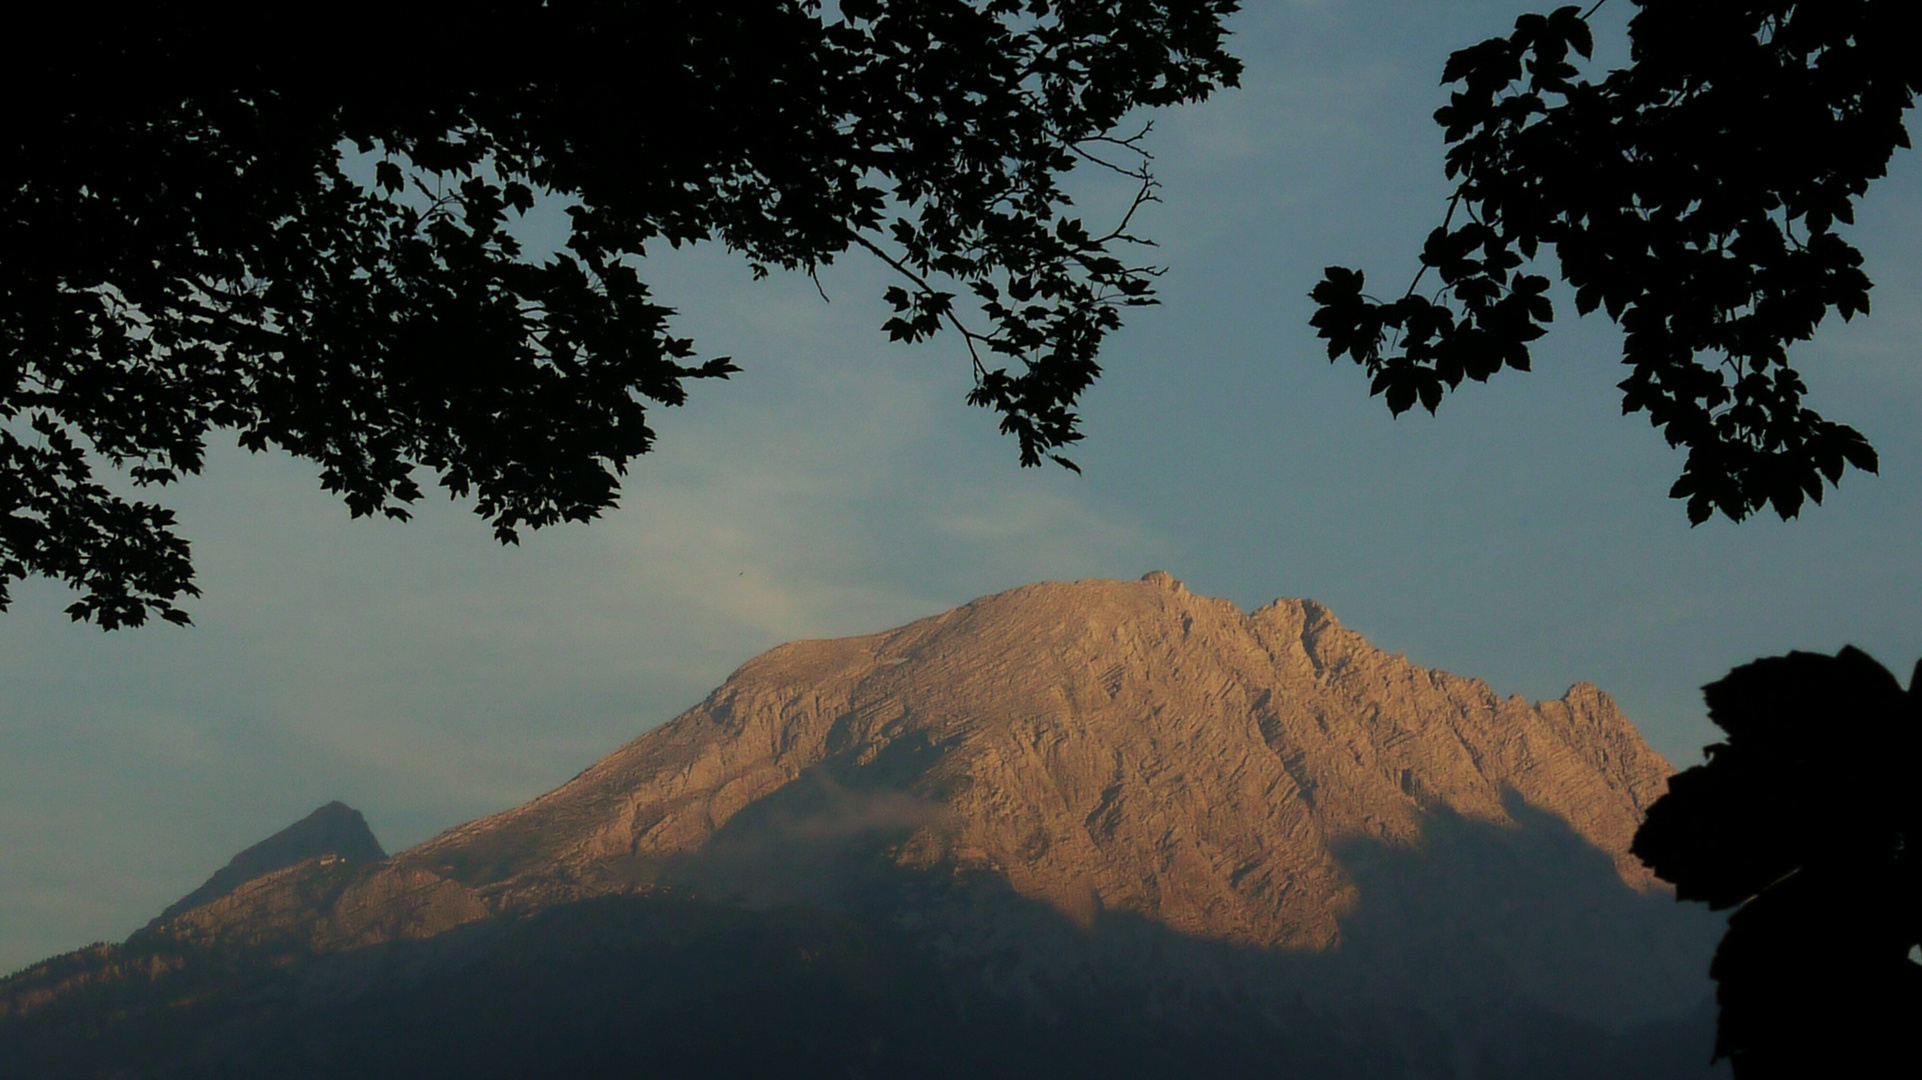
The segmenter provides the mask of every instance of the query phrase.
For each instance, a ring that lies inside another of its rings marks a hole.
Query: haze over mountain
[[[331,855],[350,862],[367,863],[382,861],[387,855],[359,812],[336,800],[316,809],[312,814],[236,855],[233,859],[198,888],[166,908],[153,922],[154,927],[164,924],[181,914],[219,899],[243,885],[262,876],[309,860]]]
[[[581,1075],[908,1075],[1683,1076],[1707,1073],[1706,964],[1717,922],[1674,901],[1626,851],[1632,832],[1671,771],[1602,692],[1584,683],[1536,705],[1378,651],[1312,600],[1281,600],[1248,614],[1157,573],[1142,580],[1025,586],[880,635],[787,644],[747,663],[697,707],[617,750],[553,792],[384,859],[357,815],[336,804],[315,815],[359,827],[291,829],[249,852],[130,941],[49,960],[0,984],[0,1062],[55,1075],[517,1075],[560,1067]]]

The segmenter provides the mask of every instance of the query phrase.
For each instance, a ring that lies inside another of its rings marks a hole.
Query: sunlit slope
[[[773,1032],[843,1072],[890,1068],[925,1075],[1174,1076],[1203,1054],[1213,1076],[1698,1076],[1708,1056],[1706,965],[1716,921],[1676,902],[1626,853],[1633,831],[1671,772],[1604,693],[1586,684],[1536,704],[1377,650],[1314,601],[1284,599],[1248,614],[1157,573],[1137,582],[1047,583],[1019,588],[883,634],[786,644],[748,662],[696,708],[626,744],[553,792],[380,861],[322,853],[238,883],[153,925],[128,942],[56,958],[0,983],[0,1066],[10,1051],[52,1076],[442,1075],[419,1062],[467,1062],[483,1076],[553,1054],[585,1062],[581,1075],[626,1075],[628,1053],[666,1054],[695,1076],[753,1075],[762,1058],[704,1059],[706,1041]],[[833,1022],[780,1005],[796,993],[832,1006]],[[363,1044],[328,1041],[342,1027],[387,1032]]]
[[[1505,797],[1553,814],[1613,859],[1624,882],[1645,889],[1651,879],[1626,850],[1634,829],[1670,771],[1605,695],[1586,683],[1539,705],[1496,696],[1485,683],[1419,667],[1373,647],[1313,601],[1281,600],[1252,613],[1191,593],[1163,573],[1138,582],[1090,581],[1022,587],[882,635],[787,644],[749,662],[694,710],[624,746],[546,797],[440,835],[400,858],[467,883],[495,906],[537,905],[564,893],[623,889],[671,873],[675,858],[698,852],[742,810],[812,770],[829,770],[875,827],[912,827],[897,856],[911,866],[945,862],[1003,872],[1021,894],[1055,901],[1065,909],[1137,912],[1187,933],[1250,944],[1323,948],[1354,893],[1330,847],[1349,839],[1416,845],[1424,812],[1440,807],[1475,821],[1508,822]]]

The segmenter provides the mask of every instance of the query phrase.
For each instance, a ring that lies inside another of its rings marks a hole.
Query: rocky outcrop
[[[1332,851],[1348,839],[1419,845],[1423,815],[1436,807],[1475,821],[1509,822],[1508,796],[1554,815],[1612,859],[1624,883],[1647,890],[1652,880],[1626,849],[1644,808],[1662,792],[1669,770],[1602,691],[1580,683],[1559,700],[1534,704],[1375,649],[1313,600],[1281,600],[1251,613],[1193,593],[1160,572],[1140,581],[1029,585],[881,635],[784,645],[746,664],[694,710],[623,747],[560,788],[522,807],[459,827],[402,855],[399,861],[466,882],[496,907],[539,906],[564,896],[623,890],[672,874],[676,859],[698,853],[743,810],[813,770],[829,768],[851,794],[825,827],[905,830],[895,852],[905,866],[953,865],[1004,874],[1018,892],[1084,917],[1095,909],[1138,913],[1190,935],[1252,945],[1316,949],[1332,945],[1355,890]]]
[[[159,925],[153,932],[177,942],[197,946],[326,953],[391,941],[427,938],[489,914],[472,892],[463,886],[417,867],[355,864],[330,854],[269,873],[243,884],[218,900],[195,907]]]

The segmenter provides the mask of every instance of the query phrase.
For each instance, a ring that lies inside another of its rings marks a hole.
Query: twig
[[[849,236],[856,243],[865,248],[918,286],[926,296],[937,292],[925,278],[856,231],[849,230]],[[948,321],[962,337],[970,355],[977,381],[986,377],[987,370],[975,346],[975,341],[989,342],[991,338],[968,329],[958,318],[950,308],[945,314]]]
[[[1133,199],[1130,206],[1114,229],[1107,234],[1091,241],[1096,245],[1103,245],[1112,240],[1123,240],[1143,246],[1157,246],[1153,241],[1129,235],[1125,231],[1140,208],[1148,203],[1161,201],[1152,192],[1161,185],[1152,177],[1143,175],[1142,184]]]
[[[1125,176],[1140,180],[1151,179],[1145,164],[1138,169],[1130,169],[1095,155],[1083,149],[1077,144],[1069,144],[1070,151],[1087,161]]]
[[[1450,224],[1462,197],[1462,193],[1459,188],[1451,198],[1441,229],[1446,230]],[[1430,268],[1425,262],[1420,268],[1405,293],[1402,300],[1412,296],[1423,278]]]

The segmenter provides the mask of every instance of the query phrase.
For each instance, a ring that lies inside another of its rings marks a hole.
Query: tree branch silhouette
[[[1435,299],[1409,293],[1387,304],[1367,296],[1362,272],[1333,266],[1311,293],[1330,360],[1351,357],[1397,416],[1417,404],[1432,412],[1465,379],[1484,381],[1505,368],[1530,369],[1531,347],[1553,319],[1548,278],[1523,269],[1551,251],[1581,315],[1600,309],[1624,329],[1623,411],[1643,413],[1687,457],[1671,491],[1698,525],[1717,512],[1737,522],[1766,507],[1789,519],[1851,468],[1874,472],[1878,457],[1862,434],[1805,406],[1806,384],[1788,354],[1833,312],[1846,320],[1868,310],[1871,284],[1840,228],[1854,221],[1854,203],[1909,141],[1904,118],[1922,81],[1922,60],[1903,43],[1910,9],[1898,0],[1838,0],[1820,5],[1783,0],[1641,0],[1629,27],[1632,63],[1591,82],[1573,60],[1592,56],[1591,6],[1521,16],[1513,32],[1454,53],[1442,81],[1460,86],[1435,117],[1447,134],[1446,174],[1457,181],[1448,219],[1427,238],[1416,280],[1434,268],[1444,284]],[[1456,206],[1469,212],[1466,225],[1452,226]]]
[[[1838,227],[1853,223],[1855,203],[1909,139],[1904,120],[1922,78],[1922,59],[1902,32],[1914,14],[1899,0],[1635,0],[1630,65],[1592,83],[1569,58],[1593,53],[1588,19],[1602,4],[1520,17],[1513,33],[1454,53],[1442,79],[1462,86],[1435,118],[1447,131],[1446,175],[1460,181],[1406,294],[1390,303],[1366,295],[1361,272],[1332,266],[1311,294],[1330,360],[1351,357],[1397,416],[1417,403],[1434,412],[1445,392],[1508,368],[1524,370],[1553,313],[1546,278],[1521,271],[1549,249],[1582,315],[1600,309],[1624,329],[1623,412],[1642,411],[1687,458],[1670,495],[1684,500],[1692,524],[1719,513],[1737,522],[1766,507],[1788,519],[1851,468],[1874,471],[1879,463],[1864,436],[1803,406],[1806,386],[1787,355],[1833,311],[1846,319],[1868,311],[1870,282]],[[1912,775],[1922,763],[1922,664],[1906,690],[1880,665],[1851,647],[1832,657],[1798,652],[1745,665],[1705,689],[1712,720],[1730,734],[1650,807],[1633,851],[1684,898],[1735,911],[1711,969],[1720,1008],[1715,1056],[1731,1059],[1738,1080],[1883,1073],[1915,1058],[1911,1034],[1922,998],[1922,822]],[[1443,280],[1434,298],[1416,294],[1430,268]]]
[[[59,579],[81,594],[68,613],[106,628],[188,619],[178,601],[196,595],[190,549],[163,506],[123,499],[94,475],[99,464],[154,486],[200,471],[213,432],[317,461],[322,484],[355,514],[405,518],[429,481],[472,503],[504,544],[526,529],[595,518],[617,502],[626,467],[655,444],[648,410],[685,403],[690,383],[738,371],[730,357],[701,358],[642,280],[648,244],[721,243],[762,276],[777,268],[811,274],[854,246],[877,252],[921,281],[885,328],[897,340],[956,330],[977,373],[968,402],[994,411],[1030,466],[1080,438],[1074,403],[1100,371],[1094,358],[1125,305],[1152,302],[1153,268],[1127,265],[1108,249],[1138,239],[1121,230],[1097,238],[1070,214],[1061,182],[1094,143],[1140,148],[1118,125],[1138,111],[1200,100],[1239,77],[1221,26],[1236,0],[845,0],[829,10],[815,0],[489,0],[458,6],[349,0],[323,8],[264,8],[227,1],[129,7],[110,18],[69,5],[36,10],[14,25],[26,47],[0,72],[10,108],[0,201],[0,590],[31,575]],[[568,236],[555,254],[529,257],[507,227],[543,199],[567,206]],[[936,279],[971,290],[990,329],[969,332]]]

